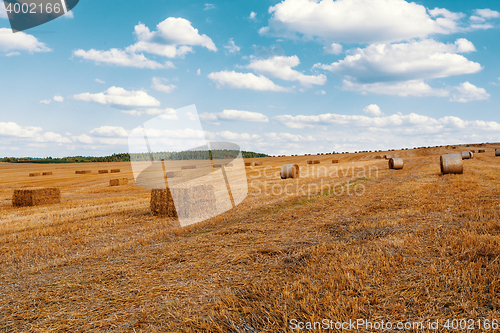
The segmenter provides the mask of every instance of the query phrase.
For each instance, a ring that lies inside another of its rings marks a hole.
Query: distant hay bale
[[[337,163],[339,163],[339,160],[332,160],[332,164]]]
[[[299,172],[300,170],[298,165],[296,164],[286,164],[281,167],[280,173],[281,179],[296,178],[300,177],[299,176]]]
[[[114,173],[119,173],[120,171],[120,169],[111,169],[111,171],[109,172]]]
[[[404,163],[402,158],[391,158],[388,163],[390,169],[397,169],[395,170],[403,169]]]
[[[15,190],[13,196],[12,202],[14,207],[21,207],[43,205],[49,204],[60,203],[61,197],[60,189],[54,188],[40,188],[38,189],[31,189]]]
[[[320,164],[320,161],[318,160],[309,160],[305,163],[310,164]]]
[[[376,158],[374,159],[383,159],[384,157],[380,155],[378,155],[374,157]]]
[[[388,160],[392,158],[392,156],[387,154],[383,157],[387,160]]]
[[[183,170],[190,169],[196,169],[196,165],[192,165],[190,166],[181,166],[182,171]]]
[[[262,162],[255,162],[255,166],[259,166],[262,165]]]
[[[109,183],[111,185],[109,186],[114,186],[127,185],[128,183],[128,179],[126,178],[123,178],[119,179],[111,179]]]
[[[454,147],[453,145],[452,149],[456,149],[455,145]]]
[[[45,176],[49,175],[53,175],[53,172],[43,172],[42,175]]]
[[[170,172],[166,172],[166,177],[169,178],[182,177],[182,171],[168,171]]]
[[[483,149],[481,149],[477,151],[479,152],[477,153],[484,153],[487,151]]]
[[[222,164],[214,164],[214,166],[213,164],[214,168],[222,168]]]
[[[75,174],[90,174],[91,172],[91,170],[78,170],[80,171],[75,171]]]
[[[500,156],[500,149],[495,149],[495,156]]]
[[[150,206],[152,214],[156,216],[162,216],[186,218],[194,218],[207,216],[211,216],[216,213],[216,200],[214,188],[212,185],[199,185],[188,188],[160,189],[153,189],[151,192]],[[177,207],[173,204],[177,202]]]
[[[245,166],[253,166],[256,164],[253,162],[245,162]]]
[[[441,172],[443,175],[446,174],[462,174],[463,172],[463,168],[462,155],[460,154],[448,154],[444,155],[440,155],[440,162]]]
[[[472,159],[473,157],[473,153],[470,151],[465,151],[461,153],[462,159]]]
[[[29,177],[34,177],[39,176],[42,174],[38,172],[36,173],[29,173]]]
[[[108,170],[98,170],[99,175],[100,174],[103,174],[108,173]]]

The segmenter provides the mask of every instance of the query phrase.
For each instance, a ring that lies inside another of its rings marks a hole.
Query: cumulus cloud
[[[59,95],[55,95],[52,99],[42,100],[39,102],[42,104],[49,105],[52,101],[59,102],[63,102],[65,98]]]
[[[366,43],[395,42],[426,37],[433,34],[449,34],[459,31],[460,27],[459,20],[465,15],[438,8],[429,11],[423,6],[415,3],[402,0],[321,0],[317,1],[305,0],[284,0],[268,9],[272,15],[268,26],[261,29],[260,34],[271,34],[289,37],[299,34],[309,38],[318,37],[330,42],[344,43]]]
[[[229,53],[235,53],[239,52],[241,48],[236,45],[235,44],[233,38],[230,38],[227,45],[224,46],[225,50],[226,48]]]
[[[105,81],[101,80],[97,78],[94,80],[94,81],[101,84],[105,84]]]
[[[163,65],[153,60],[148,59],[142,54],[131,53],[118,49],[114,48],[107,51],[103,51],[92,49],[87,51],[80,49],[73,51],[73,55],[88,60],[93,61],[97,64],[103,64],[114,65],[124,67],[131,67],[152,69],[175,68],[175,67],[171,61],[166,61]]]
[[[476,73],[482,69],[480,64],[469,60],[459,53],[475,51],[474,45],[463,37],[452,44],[446,44],[431,40],[412,41],[408,43],[392,44],[374,44],[354,50],[342,60],[328,65],[316,64],[315,67],[325,69],[358,83],[365,83],[418,80],[440,78],[458,75]]]
[[[261,113],[255,112],[235,110],[223,110],[223,112],[217,113],[204,113],[199,116],[201,120],[211,123],[215,123],[219,120],[237,121],[252,122],[268,122],[268,117]]]
[[[74,99],[88,102],[92,102],[104,105],[111,105],[117,107],[121,106],[132,107],[146,107],[159,106],[160,102],[153,97],[149,95],[144,91],[128,91],[123,88],[112,86],[105,91],[97,94],[85,93],[78,94],[73,96]]]
[[[288,81],[298,81],[304,86],[311,86],[312,84],[319,85],[324,85],[327,80],[326,76],[322,74],[318,75],[306,75],[291,68],[298,66],[300,62],[299,58],[296,55],[288,57],[284,56],[276,56],[266,59],[253,59],[245,68],[251,69],[257,73],[266,75]]]
[[[249,19],[254,20],[256,17],[257,13],[252,11],[249,16]]]
[[[208,3],[204,5],[206,6],[204,8],[205,12],[207,10],[215,9],[216,8],[215,5]]]
[[[142,23],[135,26],[134,32],[138,42],[126,48],[128,52],[146,52],[163,56],[170,58],[182,57],[188,53],[193,52],[192,46],[201,46],[207,48],[208,50],[216,52],[217,48],[211,39],[206,34],[200,35],[198,32],[191,24],[191,22],[183,18],[179,18],[169,17],[157,25],[157,31],[152,31]]]
[[[287,88],[277,85],[266,77],[262,75],[258,76],[251,73],[240,73],[233,71],[222,71],[220,72],[213,72],[208,75],[208,78],[216,83],[218,88],[222,87],[227,86],[231,88],[242,89],[247,89],[259,91],[265,91],[288,92],[292,89]]]
[[[398,82],[381,82],[365,84],[361,84],[347,80],[343,80],[343,84],[342,89],[349,91],[357,91],[365,94],[368,93],[403,96],[435,96],[444,97],[449,95],[449,90],[445,89],[434,89],[422,80],[413,80]]]
[[[52,132],[47,132],[43,133],[43,129],[41,127],[23,126],[17,124],[13,122],[0,122],[0,136],[10,137],[17,138],[26,139],[33,142],[44,142],[63,143],[67,143],[71,142],[71,140],[59,134]]]
[[[464,103],[472,101],[485,100],[489,99],[490,95],[486,91],[484,88],[479,88],[467,81],[457,86],[459,87],[454,88],[450,101],[459,102]]]
[[[326,95],[326,91],[325,90],[321,90],[319,91],[318,91],[314,94],[321,95]]]
[[[144,114],[152,116],[160,116],[162,119],[177,120],[178,118],[176,111],[174,109],[170,108],[161,109],[157,108],[144,108],[146,109],[136,110],[123,110],[120,112],[133,116],[140,116]]]
[[[369,105],[363,109],[364,112],[373,116],[381,116],[383,115],[382,111],[381,111],[379,106],[375,104],[371,104]]]
[[[5,9],[5,6],[0,6],[0,18],[7,19],[8,19],[8,17],[7,13]]]
[[[5,28],[0,28],[0,52],[4,53],[8,53],[11,55],[13,55],[19,51],[26,51],[30,53],[41,52],[48,52],[52,50],[43,43],[38,41],[38,39],[31,35],[27,34],[23,32],[18,32],[14,34],[11,29]]]
[[[343,48],[341,44],[336,43],[332,43],[324,47],[324,49],[325,53],[337,55],[342,53],[343,52]]]
[[[496,11],[489,9],[476,9],[475,11],[476,15],[480,17],[485,19],[498,18],[500,17],[500,13],[497,11]]]
[[[488,122],[477,120],[463,120],[454,116],[448,116],[437,119],[429,116],[421,115],[415,113],[405,114],[399,113],[388,116],[376,116],[372,117],[361,115],[346,115],[330,113],[315,115],[299,115],[295,116],[289,115],[280,115],[273,118],[290,128],[313,128],[319,126],[328,126],[332,125],[355,129],[356,128],[382,129],[386,128],[408,134],[436,133],[441,130],[456,130],[465,129],[483,131],[500,131],[500,123],[494,122]]]
[[[128,131],[121,127],[115,126],[101,126],[90,131],[91,134],[96,134],[102,136],[116,136],[125,137],[129,135]]]
[[[154,90],[163,92],[167,93],[167,94],[172,92],[178,86],[176,86],[172,84],[166,85],[161,82],[165,81],[169,81],[167,79],[156,77],[155,76],[152,80],[152,86],[151,86]]]

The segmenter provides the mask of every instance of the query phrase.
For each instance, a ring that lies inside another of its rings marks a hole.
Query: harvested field
[[[452,318],[488,319],[499,318],[500,268],[500,191],[499,160],[493,153],[496,144],[484,144],[487,152],[463,161],[463,174],[441,175],[440,156],[456,152],[452,147],[444,147],[396,151],[394,155],[405,160],[404,170],[388,170],[387,161],[374,158],[382,153],[343,153],[342,163],[331,165],[331,155],[318,156],[321,165],[306,165],[307,156],[258,158],[265,164],[262,168],[247,168],[249,195],[238,207],[208,221],[180,229],[176,218],[152,216],[150,209],[151,191],[137,187],[132,179],[127,186],[108,187],[111,175],[98,175],[98,169],[120,167],[125,178],[134,179],[128,163],[91,163],[84,166],[93,172],[84,178],[74,174],[82,164],[52,165],[55,177],[28,177],[29,173],[42,172],[48,165],[0,164],[0,331],[11,332],[288,332],[290,318],[312,322],[327,318],[338,321],[360,318],[389,321],[445,321]],[[32,186],[62,188],[61,203],[51,206],[13,207],[11,200],[15,189],[27,189]],[[300,165],[300,178],[281,180],[280,167],[284,164]],[[301,187],[312,189],[310,194],[301,192]]]

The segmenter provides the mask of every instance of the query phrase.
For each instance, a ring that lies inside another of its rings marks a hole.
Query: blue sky
[[[500,45],[499,41],[500,9],[499,1],[474,1],[333,0],[233,1],[148,1],[143,3],[121,0],[94,1],[86,0],[79,3],[69,15],[13,35],[4,11],[0,11],[0,70],[2,83],[0,111],[0,156],[36,156],[101,155],[128,151],[127,138],[131,130],[159,114],[175,116],[175,110],[195,103],[208,139],[238,143],[242,149],[275,154],[291,154],[382,149],[475,142],[499,142]]]

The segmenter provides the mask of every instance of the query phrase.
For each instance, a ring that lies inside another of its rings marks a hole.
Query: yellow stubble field
[[[459,146],[372,153],[264,158],[244,160],[262,162],[261,166],[247,168],[249,195],[238,207],[210,220],[182,228],[174,218],[152,216],[149,207],[149,191],[135,185],[130,163],[40,164],[0,164],[0,331],[65,332],[281,332],[292,331],[292,321],[317,322],[326,319],[338,322],[361,319],[376,321],[424,322],[459,318],[486,320],[500,319],[498,295],[500,291],[500,157],[494,157],[494,143],[478,147]],[[11,207],[13,190],[33,187],[56,187],[61,189],[61,203],[47,206]],[[464,175],[440,175],[439,155],[469,150],[487,149],[470,160],[464,160]],[[279,166],[293,162],[300,166],[301,178],[284,180],[279,179]],[[389,170],[385,159],[375,158],[386,154],[403,158],[406,163],[403,170]],[[109,187],[109,179],[128,178],[128,185]],[[97,174],[101,169],[122,169],[118,174]],[[54,175],[29,177],[29,173],[48,171]],[[92,174],[76,175],[75,170],[91,170]],[[306,160],[320,159],[321,164],[307,165]]]

